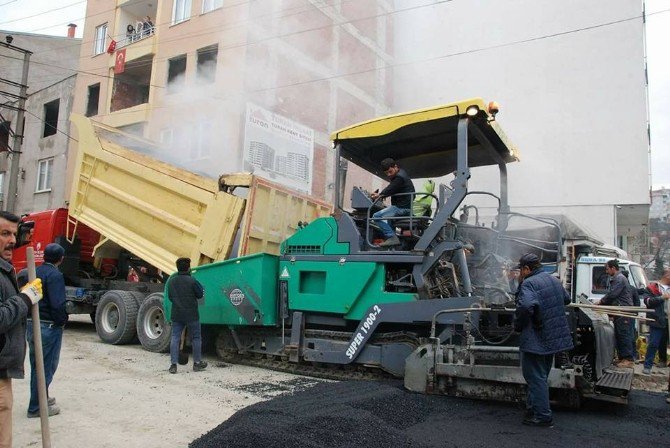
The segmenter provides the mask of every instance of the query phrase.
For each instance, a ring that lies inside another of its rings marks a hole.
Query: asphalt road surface
[[[355,382],[319,383],[308,389],[247,407],[189,445],[193,448],[218,447],[315,447],[387,448],[392,447],[460,447],[567,447],[670,447],[670,405],[666,404],[664,393],[633,391],[628,406],[588,401],[580,411],[554,410],[554,428],[538,428],[521,425],[522,409],[516,405],[438,396],[427,396],[406,392],[399,383]]]

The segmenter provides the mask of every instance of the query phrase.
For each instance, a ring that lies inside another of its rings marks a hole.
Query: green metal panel
[[[360,320],[368,308],[375,304],[404,302],[417,300],[416,294],[388,292],[384,290],[385,280],[385,267],[382,263],[366,262],[350,262],[280,261],[280,280],[288,281],[289,307],[292,310],[322,312],[342,315],[345,319]]]
[[[337,241],[337,232],[338,228],[336,220],[332,217],[326,217],[324,218],[318,218],[283,242],[281,248],[281,253],[287,255],[349,255],[349,243],[341,243]]]
[[[199,307],[201,323],[206,324],[273,326],[277,324],[277,312],[278,308],[277,297],[278,256],[269,254],[255,254],[251,255],[201,266],[192,270],[193,277],[200,281],[205,290],[204,304]],[[169,316],[170,301],[166,299],[164,305]]]

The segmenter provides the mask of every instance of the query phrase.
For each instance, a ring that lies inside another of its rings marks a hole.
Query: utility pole
[[[29,59],[32,52],[12,45],[11,44],[13,40],[12,36],[6,36],[6,42],[0,42],[0,46],[23,54],[23,61],[22,78],[19,87],[18,103],[14,136],[13,144],[11,154],[11,161],[7,199],[5,202],[4,210],[14,213],[16,204],[19,167],[21,147],[23,141],[25,104],[27,99]]]

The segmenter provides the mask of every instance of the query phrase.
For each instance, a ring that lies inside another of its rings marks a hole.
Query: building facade
[[[640,0],[597,0],[586,2],[575,0],[472,0],[465,2],[435,2],[426,0],[414,3],[410,9],[403,1],[396,4],[405,11],[396,13],[394,22],[396,67],[394,79],[395,107],[399,109],[424,107],[464,98],[477,97],[500,102],[501,108],[497,118],[520,152],[521,162],[508,165],[510,203],[514,210],[534,214],[563,213],[589,228],[607,242],[633,252],[637,250],[632,242],[647,223],[650,198],[649,146],[645,45],[644,1]],[[486,167],[473,170],[471,187],[478,190],[498,191],[497,173]]]
[[[33,211],[67,206],[67,198],[65,173],[73,141],[69,134],[69,117],[72,110],[81,39],[74,38],[74,27],[68,30],[69,37],[59,37],[17,32],[0,32],[0,39],[4,42],[7,36],[12,36],[12,45],[31,52],[29,62],[27,99],[25,103],[23,139],[19,153],[13,150],[14,134],[16,130],[18,99],[10,94],[19,94],[19,87],[7,84],[2,84],[9,95],[0,107],[0,188],[3,210],[7,209],[7,197],[12,163],[18,163],[16,198],[13,212],[19,215]],[[22,77],[23,55],[11,49],[0,48],[0,78],[20,83]]]
[[[331,199],[333,191],[333,153],[328,135],[334,129],[390,111],[392,82],[386,70],[375,70],[392,62],[391,1],[337,2],[333,5],[309,0],[277,0],[224,2],[220,0],[108,0],[89,2],[81,52],[81,73],[77,80],[74,111],[100,122],[161,143],[166,160],[177,161],[182,167],[211,176],[240,171],[253,171],[279,182],[325,199]],[[353,180],[364,181],[360,172]]]

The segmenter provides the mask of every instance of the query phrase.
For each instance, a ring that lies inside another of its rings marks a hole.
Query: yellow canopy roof
[[[392,158],[414,178],[437,177],[452,173],[456,168],[458,120],[466,116],[466,110],[471,106],[475,106],[480,110],[470,121],[468,162],[470,167],[494,165],[501,159],[506,163],[518,161],[518,153],[497,123],[487,111],[486,103],[480,97],[444,105],[387,116],[367,121],[347,127],[333,133],[330,138],[340,146],[340,153],[342,157],[383,178],[380,161],[388,157]],[[490,142],[497,155],[487,150],[477,139],[477,133]]]

